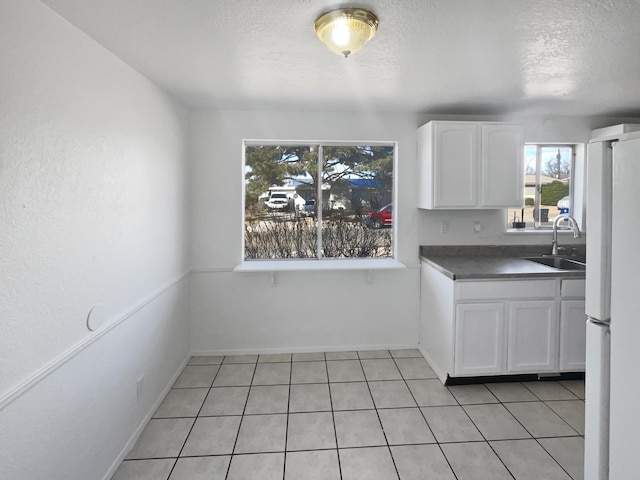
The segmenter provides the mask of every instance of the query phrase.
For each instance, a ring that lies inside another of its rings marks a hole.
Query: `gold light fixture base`
[[[366,9],[356,8],[343,8],[330,11],[319,16],[314,23],[314,28],[321,41],[333,52],[346,58],[350,55],[356,53],[361,50],[364,46],[375,34],[378,27],[379,21],[376,15]]]

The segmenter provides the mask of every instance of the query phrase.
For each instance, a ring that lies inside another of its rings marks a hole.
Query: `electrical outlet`
[[[139,399],[142,397],[143,391],[144,379],[144,375],[143,375],[138,378],[138,379],[136,383],[136,391],[137,399]]]
[[[447,233],[449,228],[449,224],[448,221],[442,221],[441,224],[441,233]]]
[[[480,233],[482,229],[481,224],[480,222],[476,221],[475,221],[473,225],[473,231],[475,234]]]

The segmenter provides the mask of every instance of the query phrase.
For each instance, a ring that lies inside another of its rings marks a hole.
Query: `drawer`
[[[469,300],[510,299],[545,298],[555,298],[557,289],[556,280],[520,280],[498,281],[465,281],[461,280],[456,282],[456,300],[460,301]]]
[[[574,297],[585,298],[585,289],[586,281],[583,279],[562,279],[561,284],[561,297]]]

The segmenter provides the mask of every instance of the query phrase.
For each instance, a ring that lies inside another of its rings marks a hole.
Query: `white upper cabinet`
[[[520,207],[524,206],[524,158],[524,144],[522,126],[513,124],[482,124],[481,129],[481,146],[482,150],[481,161],[481,187],[482,191],[481,206],[487,208]]]
[[[421,208],[475,208],[478,203],[478,172],[479,164],[477,160],[479,149],[479,124],[467,122],[431,122],[419,129],[419,159],[422,170],[420,193],[421,199],[420,204]],[[424,188],[427,184],[430,188]]]
[[[500,123],[432,121],[419,128],[418,136],[419,160],[421,166],[419,204],[420,208],[431,209],[520,208],[524,202],[523,149],[524,145],[522,127],[516,124]]]

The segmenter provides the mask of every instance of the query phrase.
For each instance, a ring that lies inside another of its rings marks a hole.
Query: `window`
[[[529,228],[542,228],[551,227],[555,218],[561,214],[574,214],[572,195],[573,191],[572,178],[575,162],[575,150],[574,145],[558,144],[554,145],[546,144],[527,144],[524,148],[525,175],[524,208],[520,210],[508,210],[508,221],[509,227]],[[512,223],[519,222],[519,226]]]
[[[393,221],[391,209],[396,145],[389,143],[306,143],[246,141],[244,147],[245,196],[244,201],[244,260],[266,260],[301,259],[312,260],[366,258],[393,258]]]

